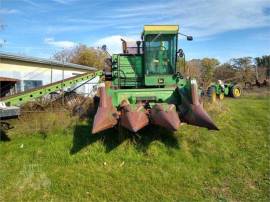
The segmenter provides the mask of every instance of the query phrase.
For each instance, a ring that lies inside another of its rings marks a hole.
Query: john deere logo
[[[164,83],[164,79],[163,78],[159,78],[158,81],[158,83],[163,84]]]

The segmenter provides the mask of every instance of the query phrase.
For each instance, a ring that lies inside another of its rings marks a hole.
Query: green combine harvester
[[[122,39],[123,50],[123,54],[113,54],[111,60],[111,72],[106,74],[105,80],[110,82],[109,87],[101,86],[99,89],[99,105],[94,120],[92,132],[94,134],[119,125],[128,130],[135,133],[149,124],[160,126],[172,131],[178,130],[181,121],[194,125],[214,130],[219,130],[209,116],[204,110],[199,100],[199,94],[196,80],[192,79],[185,79],[176,69],[177,56],[181,53],[181,49],[178,50],[178,43],[179,27],[176,25],[146,25],[141,36],[142,41],[137,41],[135,46],[129,46],[127,42]],[[187,40],[192,40],[192,36],[187,36]]]

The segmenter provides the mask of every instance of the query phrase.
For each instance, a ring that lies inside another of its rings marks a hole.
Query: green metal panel
[[[215,91],[217,95],[220,95],[222,92],[222,87],[218,84],[216,84],[215,87]]]
[[[145,75],[145,81],[144,81],[146,86],[161,86],[176,85],[176,78],[173,77],[173,75],[150,75],[152,76]]]
[[[131,104],[135,104],[136,102],[146,100],[150,100],[150,102],[158,102],[175,103],[176,98],[174,97],[175,88],[146,88],[142,89],[109,89],[108,94],[113,97],[112,98],[113,104],[116,108],[123,100],[128,100]]]
[[[134,86],[138,87],[143,85],[142,80],[143,82],[143,69],[142,56],[138,55],[113,55],[113,85],[116,86],[120,87],[127,86]]]
[[[227,86],[225,86],[224,91],[224,95],[227,95],[225,96],[229,95],[229,89],[231,89]]]
[[[123,54],[113,55],[112,58],[113,63],[112,66],[112,84],[113,88],[119,88],[117,89],[132,87],[138,88],[147,87],[162,87],[181,86],[185,84],[181,81],[184,79],[177,78],[176,73],[176,56],[178,36],[178,25],[145,25],[144,28],[144,33],[145,35],[143,45],[143,55],[135,55]]]
[[[17,94],[10,96],[5,97],[0,99],[1,102],[5,102],[7,106],[15,105],[19,105],[24,103],[35,99],[46,95],[50,93],[55,92],[67,87],[70,87],[76,84],[81,82],[90,80],[96,77],[97,76],[101,76],[103,75],[103,71],[97,71],[95,72],[87,73],[72,77],[72,78],[65,79],[62,81],[60,81],[37,88]]]
[[[215,91],[217,95],[221,95],[219,94],[224,93],[225,96],[228,96],[231,88],[233,87],[233,84],[227,83],[228,84],[224,84],[224,88],[219,84],[215,83],[213,84],[211,84],[215,87]]]

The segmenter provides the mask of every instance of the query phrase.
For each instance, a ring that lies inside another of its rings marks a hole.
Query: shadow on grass
[[[159,141],[161,142],[167,147],[178,149],[180,148],[179,141],[176,135],[176,134],[165,129],[160,127],[149,125],[140,131],[140,133],[138,133],[139,137],[138,139],[137,137],[136,148],[139,150],[145,152],[150,144],[154,141]],[[135,135],[133,134],[132,134],[133,136]]]
[[[6,131],[0,128],[0,141],[6,142],[4,141],[10,141],[10,139],[7,134]]]
[[[139,132],[135,134],[130,132],[123,129],[118,130],[116,129],[110,129],[100,133],[96,134],[91,134],[92,122],[89,120],[87,125],[79,125],[75,126],[73,137],[73,145],[70,151],[70,154],[75,154],[85,147],[94,143],[101,140],[106,148],[106,153],[111,151],[127,140],[135,145],[133,146],[140,151],[145,152],[150,144],[154,141],[160,141],[168,147],[175,148],[179,149],[180,148],[178,140],[175,134],[164,129],[152,126],[148,126],[143,129]]]

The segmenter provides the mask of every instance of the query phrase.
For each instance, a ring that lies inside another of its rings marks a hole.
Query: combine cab
[[[94,120],[92,131],[93,134],[100,132],[118,125],[132,132],[136,132],[149,124],[163,127],[171,131],[177,131],[181,121],[194,125],[207,128],[211,130],[219,130],[204,109],[199,101],[198,88],[196,80],[183,78],[179,72],[176,72],[176,65],[178,50],[178,37],[179,27],[176,25],[148,25],[144,27],[142,35],[142,41],[137,41],[134,52],[134,47],[128,47],[127,42],[123,40],[123,54],[116,54],[111,57],[111,72],[105,78],[111,84],[107,89],[104,85],[99,87],[99,105]],[[188,40],[192,39],[190,36],[186,36]]]

